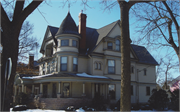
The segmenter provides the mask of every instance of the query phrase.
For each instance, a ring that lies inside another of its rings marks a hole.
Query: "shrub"
[[[179,109],[179,90],[176,90],[172,92],[171,97],[171,101],[170,106],[172,110],[178,111]]]
[[[109,103],[109,100],[105,100],[103,96],[102,96],[97,93],[95,93],[95,96],[92,101],[92,107],[96,109],[98,111],[99,110],[104,111],[102,110],[106,111],[106,106],[104,105]]]
[[[22,92],[18,95],[17,96],[15,100],[15,105],[27,105],[29,102],[29,95],[25,93]]]
[[[165,90],[160,89],[158,92],[157,89],[153,89],[152,92],[153,93],[151,97],[150,97],[148,101],[150,105],[150,107],[151,107],[158,110],[165,110],[166,107],[168,107],[168,101],[169,103],[168,95]]]

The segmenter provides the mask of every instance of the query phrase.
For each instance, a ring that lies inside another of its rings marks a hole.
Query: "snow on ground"
[[[19,111],[22,112],[67,112],[64,110],[47,110],[43,109],[45,110],[39,109],[28,109],[24,111]],[[153,110],[141,110],[136,111],[132,110],[131,112],[140,112],[138,111],[143,112],[148,112]],[[77,109],[76,112],[86,112],[82,109]],[[18,112],[16,111],[12,111],[12,107],[10,110],[10,112]],[[175,112],[177,111],[168,110],[167,111],[171,112]],[[155,112],[159,112],[159,111],[154,110],[152,111]],[[162,111],[160,112],[165,112],[166,111]],[[109,112],[110,112],[110,111],[109,110]]]

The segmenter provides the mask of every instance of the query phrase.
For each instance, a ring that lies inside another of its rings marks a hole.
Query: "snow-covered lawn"
[[[20,111],[23,112],[67,112],[64,110],[47,110],[43,109],[45,110],[39,109],[28,109],[24,111]],[[139,111],[144,112],[153,111],[151,110],[143,110],[133,111],[133,110],[130,112],[138,112]],[[86,112],[83,110],[79,109],[77,110],[75,111],[77,112]],[[10,112],[14,112],[16,111],[12,111],[12,107],[10,110]],[[174,112],[176,111],[168,110],[170,112]],[[155,110],[154,110],[153,112],[160,112]],[[161,112],[163,112],[162,110]],[[165,111],[164,110],[164,112],[165,112]]]

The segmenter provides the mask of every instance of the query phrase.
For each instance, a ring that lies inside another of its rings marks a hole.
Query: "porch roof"
[[[78,74],[72,73],[58,73],[60,74],[53,73],[55,74],[50,74],[38,76],[30,76],[32,75],[27,76],[23,76],[20,78],[25,79],[37,79],[51,77],[79,77],[90,78],[105,79],[111,79],[111,78],[103,76],[89,75],[85,73],[76,73]]]

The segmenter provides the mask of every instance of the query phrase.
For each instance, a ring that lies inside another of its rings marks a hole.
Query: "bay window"
[[[73,61],[73,71],[77,71],[78,63],[77,57],[76,59],[74,56]]]
[[[61,57],[61,71],[67,71],[67,57]]]
[[[115,61],[113,60],[108,60],[108,73],[110,74],[114,74],[115,72]]]

